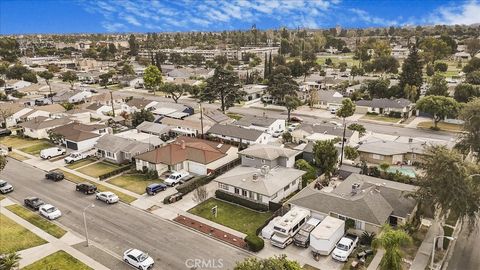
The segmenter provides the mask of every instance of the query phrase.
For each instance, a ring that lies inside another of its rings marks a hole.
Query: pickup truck
[[[185,182],[193,178],[188,172],[173,172],[173,173],[169,175],[167,179],[165,180],[165,184],[172,187],[175,185],[182,183],[180,182]]]
[[[350,256],[357,245],[359,239],[358,236],[352,234],[348,234],[343,237],[340,240],[337,244],[333,252],[332,253],[332,258],[338,261],[345,262],[347,261],[349,256]]]
[[[92,151],[80,152],[73,152],[68,156],[64,158],[65,163],[70,164],[83,159],[93,156],[94,152],[94,150],[90,150]]]

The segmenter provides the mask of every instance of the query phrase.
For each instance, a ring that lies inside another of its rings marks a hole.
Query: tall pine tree
[[[412,45],[410,52],[408,56],[402,65],[402,72],[400,76],[399,86],[402,90],[407,85],[416,86],[419,90],[423,83],[422,75],[423,76],[422,70],[423,64],[418,53],[416,45]],[[416,100],[419,97],[420,91],[418,91]]]
[[[273,66],[272,61],[272,56],[271,51],[269,55],[268,71],[268,73],[269,77],[272,73],[272,64]]]
[[[265,58],[264,63],[264,78],[265,80],[268,76],[268,70],[267,57],[267,53],[265,53],[264,58]]]

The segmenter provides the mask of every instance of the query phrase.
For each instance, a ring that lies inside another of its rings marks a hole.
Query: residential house
[[[168,137],[171,127],[166,125],[161,124],[152,122],[144,121],[139,125],[135,128],[140,132],[142,132],[148,134],[155,135],[162,138],[163,137]]]
[[[32,107],[32,110],[31,110],[25,114],[21,115],[19,121],[26,121],[39,117],[58,118],[63,117],[66,110],[62,105],[58,104],[51,104],[49,105]]]
[[[23,134],[31,138],[40,139],[48,139],[49,137],[48,131],[54,128],[65,125],[72,122],[72,120],[67,118],[54,118],[54,119],[43,116],[39,116],[25,122],[20,123],[19,126],[23,128]]]
[[[337,108],[341,107],[342,103],[342,102],[344,98],[342,94],[336,91],[330,90],[319,90],[315,92],[316,96],[314,99],[314,106],[317,107],[324,109],[328,109]]]
[[[177,137],[175,142],[163,146],[142,154],[135,157],[137,170],[142,170],[145,168],[157,171],[159,175],[167,171],[186,171],[193,174],[200,175],[207,175],[224,165],[229,163],[237,158],[237,148],[233,147],[229,145],[185,136]]]
[[[150,100],[143,98],[133,98],[122,104],[122,111],[124,111],[128,113],[132,113],[137,112],[141,110],[153,110],[155,105],[159,102],[151,100]]]
[[[167,117],[165,117],[160,120],[161,124],[171,127],[170,134],[173,136],[181,136],[183,135],[192,137],[196,137],[201,134],[205,134],[210,128],[209,124],[204,123],[204,125],[199,121],[194,120],[190,119],[184,119],[184,120]]]
[[[81,90],[79,91],[74,91],[71,96],[68,97],[67,101],[70,103],[78,103],[85,102],[93,95],[91,91],[85,90]]]
[[[286,125],[286,121],[283,119],[279,119],[264,117],[266,116],[247,115],[236,121],[232,124],[249,129],[253,129],[261,131],[272,135],[277,131],[281,131],[281,132],[285,131]]]
[[[97,156],[118,164],[127,163],[131,162],[134,156],[136,156],[154,149],[154,147],[150,144],[116,136],[114,135],[107,134],[99,138],[95,146],[96,151],[97,149]]]
[[[313,217],[321,219],[327,216],[330,216],[344,220],[350,219],[354,221],[354,230],[372,232],[378,234],[384,224],[389,224],[394,227],[400,226],[411,220],[415,213],[417,208],[417,204],[415,200],[407,195],[416,191],[418,187],[411,185],[401,183],[354,173],[353,173],[334,188],[325,188],[321,190],[317,190],[309,186],[305,188],[291,198],[286,202],[292,207],[299,207],[310,210]]]
[[[135,129],[129,129],[131,130],[126,130],[115,134],[115,136],[133,140],[140,142],[147,143],[152,146],[157,147],[165,144],[163,140],[157,136],[152,134],[146,133],[141,132]]]
[[[124,102],[122,97],[114,93],[110,93],[107,92],[99,94],[93,95],[88,99],[88,103],[92,103],[101,105],[112,106],[112,101],[114,105],[114,106],[118,106],[120,107]]]
[[[253,100],[260,99],[265,92],[267,87],[266,85],[250,84],[248,85],[244,85],[241,90],[245,92],[244,100],[249,101]]]
[[[357,112],[366,112],[382,114],[382,115],[397,114],[402,117],[405,118],[412,116],[412,112],[414,107],[413,103],[407,99],[402,98],[396,99],[391,99],[381,98],[383,99],[361,100],[356,101]]]
[[[32,83],[30,82],[25,81],[21,80],[6,80],[4,87],[5,93],[9,93],[12,91],[19,90],[25,87],[32,85]]]
[[[239,143],[247,145],[254,144],[266,144],[271,139],[271,135],[262,131],[255,129],[248,129],[240,126],[216,124],[208,130],[207,135],[218,139],[221,141],[228,141],[234,143]]]
[[[26,107],[20,104],[16,103],[6,103],[2,102],[0,105],[1,110],[0,111],[0,120],[1,126],[2,128],[9,127],[16,125],[18,120],[19,120],[21,115],[25,114],[32,110],[32,109]]]
[[[295,156],[301,152],[276,146],[264,145],[256,145],[239,152],[242,162],[241,166],[236,167],[215,179],[218,185],[218,189],[236,196],[259,203],[267,205],[271,202],[277,203],[299,189],[301,185],[301,178],[306,172],[292,168],[295,158]]]
[[[73,122],[68,124],[54,128],[50,130],[50,134],[54,134],[59,137],[62,144],[66,146],[66,148],[76,151],[83,151],[93,149],[95,145],[99,138],[107,133],[107,127],[103,124],[92,124],[88,125],[80,123]]]
[[[226,115],[224,113],[217,109],[203,109],[203,115],[204,119],[209,120],[212,124],[230,124],[234,122],[234,119],[233,119]],[[193,116],[196,114],[192,115]]]
[[[312,124],[308,124],[302,123],[299,127],[291,132],[292,138],[292,142],[297,143],[305,143],[311,141],[340,139],[343,138],[343,127],[335,125],[330,123]],[[345,136],[347,140],[347,144],[351,140],[357,143],[359,138],[358,132],[347,129],[345,131]]]

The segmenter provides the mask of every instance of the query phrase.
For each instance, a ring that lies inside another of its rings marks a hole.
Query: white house
[[[270,118],[262,116],[258,116],[252,115],[254,116],[245,116],[232,124],[243,127],[249,129],[253,129],[261,131],[269,134],[273,134],[277,131],[285,131],[286,126],[286,122],[284,119],[280,119]]]
[[[210,136],[215,137],[219,139],[224,141],[228,141],[236,143],[249,144],[251,145],[256,144],[264,144],[268,143],[272,136],[265,132],[255,129],[248,129],[240,126],[216,124],[210,128],[207,133]]]
[[[61,142],[69,149],[77,151],[82,151],[86,150],[93,149],[98,139],[107,133],[107,127],[102,124],[92,124],[88,125],[74,122],[68,124],[51,129],[50,132],[51,133],[61,137]]]
[[[85,90],[78,92],[69,97],[68,100],[69,103],[77,103],[84,102],[93,95],[91,91]]]
[[[56,127],[65,125],[73,121],[67,118],[57,118],[53,119],[46,117],[40,116],[35,118],[19,124],[23,129],[24,135],[32,138],[39,139],[48,139],[49,137],[48,131]]]

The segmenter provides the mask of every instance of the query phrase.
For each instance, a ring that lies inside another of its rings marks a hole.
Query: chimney
[[[270,168],[268,165],[263,165],[260,170],[262,175],[266,176],[269,172]]]
[[[183,140],[181,140],[181,149],[185,149],[186,148],[185,141]]]
[[[352,183],[352,188],[351,193],[353,194],[357,194],[359,190],[360,186],[360,184],[358,183],[354,183],[353,185]]]
[[[258,174],[256,173],[254,173],[252,179],[253,182],[257,182],[258,178]]]
[[[408,141],[410,143],[412,143],[413,142],[413,138],[409,138]]]

